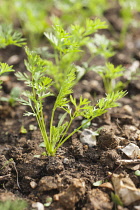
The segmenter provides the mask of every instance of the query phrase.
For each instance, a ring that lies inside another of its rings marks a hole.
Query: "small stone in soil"
[[[64,158],[63,162],[64,164],[68,164],[69,163],[69,159],[68,158]]]
[[[7,63],[10,65],[14,65],[20,62],[20,57],[17,55],[13,55],[8,59]]]
[[[30,184],[31,188],[34,189],[37,187],[37,183],[35,181],[31,181]]]
[[[42,203],[38,202],[35,203],[34,204],[33,202],[32,207],[37,209],[38,210],[44,210],[44,205]]]

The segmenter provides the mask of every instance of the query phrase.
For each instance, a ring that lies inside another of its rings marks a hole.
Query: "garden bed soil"
[[[128,95],[124,98],[120,100],[120,107],[111,109],[108,113],[93,120],[89,128],[94,131],[102,127],[99,135],[97,138],[97,146],[91,148],[87,145],[80,143],[80,133],[76,134],[63,145],[58,151],[55,157],[39,156],[45,150],[38,145],[42,142],[42,138],[36,122],[35,118],[31,117],[23,117],[23,112],[28,108],[18,104],[12,108],[6,102],[1,102],[0,109],[0,169],[0,200],[4,201],[8,199],[17,199],[22,198],[26,200],[29,205],[28,209],[32,209],[37,202],[44,204],[48,198],[52,197],[52,203],[43,209],[58,210],[73,209],[80,210],[105,210],[115,209],[115,205],[111,198],[111,192],[114,192],[112,187],[102,186],[93,186],[95,182],[100,180],[112,183],[112,176],[109,172],[120,175],[121,174],[125,177],[128,175],[134,183],[136,188],[140,188],[140,177],[134,174],[135,170],[140,169],[140,164],[137,163],[132,166],[120,164],[119,160],[127,159],[132,160],[124,155],[121,149],[130,143],[133,143],[140,147],[140,87],[139,80],[131,81],[127,87]],[[74,89],[74,94],[77,99],[81,94],[93,101],[104,96],[104,92],[101,78],[96,74],[92,72],[88,72],[82,79]],[[112,58],[112,62],[117,65],[122,63],[126,67],[130,67],[135,59],[140,62],[139,46],[137,44],[140,39],[138,31],[133,30],[128,37],[128,41],[123,49],[118,51],[116,55]],[[0,55],[2,59],[10,64],[14,64],[16,70],[25,71],[23,60],[25,56],[22,48],[10,46],[5,49],[0,51]],[[17,86],[24,90],[24,85],[17,80],[12,72],[7,76],[3,77],[4,82],[1,95],[6,96],[8,95],[12,87]],[[131,210],[140,205],[140,199],[130,204],[116,207],[120,210]],[[44,112],[46,120],[50,117],[50,112],[54,99],[50,98],[48,102],[46,101]],[[72,129],[76,128],[82,122],[79,118],[72,127]],[[27,131],[27,133],[22,133],[21,129],[22,125]],[[16,56],[14,61],[12,56]],[[136,37],[134,41],[133,37]]]

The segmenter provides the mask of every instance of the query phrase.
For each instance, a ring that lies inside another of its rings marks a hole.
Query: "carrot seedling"
[[[125,1],[123,0],[119,0],[118,2],[121,8],[120,9],[120,14],[123,24],[121,29],[120,36],[118,41],[119,43],[119,47],[122,48],[124,47],[126,39],[128,32],[130,26],[134,27],[138,27],[139,24],[137,20],[134,18],[137,12],[138,13],[140,10],[140,4],[139,0],[132,0],[134,1],[129,0]]]
[[[26,112],[25,115],[28,116],[35,116],[44,141],[44,145],[46,149],[46,154],[53,157],[56,153],[59,147],[61,147],[71,136],[82,128],[96,117],[106,113],[108,108],[114,107],[118,106],[117,100],[125,96],[126,92],[121,91],[109,94],[104,98],[100,99],[97,103],[96,106],[92,106],[91,102],[87,98],[80,97],[79,102],[72,96],[72,92],[73,92],[72,88],[75,82],[76,77],[75,73],[75,69],[70,66],[69,71],[66,76],[65,74],[65,79],[62,84],[55,101],[52,109],[50,122],[45,123],[43,108],[44,108],[44,100],[54,94],[50,92],[50,88],[53,84],[53,80],[46,76],[46,62],[33,52],[26,48],[26,51],[28,59],[25,63],[29,74],[18,72],[16,75],[18,79],[24,81],[25,83],[30,89],[23,92],[23,97],[19,99],[22,104],[30,107],[32,112]],[[83,124],[82,124],[77,128],[70,133],[70,128],[75,119],[76,119],[80,116],[88,120]],[[62,110],[63,114],[57,125],[54,122],[57,110]]]
[[[13,107],[16,105],[17,100],[20,95],[21,89],[18,87],[13,87],[9,95],[9,97],[2,97],[1,96],[0,101],[8,102],[9,105]]]
[[[107,62],[105,66],[98,66],[93,68],[93,71],[95,71],[102,77],[105,90],[105,91],[107,94],[112,92],[115,91],[122,90],[125,86],[126,85],[121,82],[122,81],[117,81],[116,79],[122,76],[125,69],[125,68],[120,65],[116,67],[111,63]]]
[[[26,39],[22,38],[22,34],[18,31],[14,31],[11,24],[9,25],[5,24],[1,24],[0,27],[0,48],[4,48],[9,45],[13,45],[21,47],[21,46],[25,45],[25,40]],[[13,66],[9,66],[8,64],[0,62],[0,76],[5,73],[7,73],[15,70],[12,69]],[[0,79],[0,89],[1,87],[2,82]]]

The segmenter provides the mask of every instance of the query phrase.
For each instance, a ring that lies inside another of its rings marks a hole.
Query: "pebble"
[[[82,83],[84,85],[89,85],[89,84],[88,80],[83,80]]]
[[[91,94],[88,92],[84,92],[83,95],[84,98],[90,99],[91,98]]]
[[[99,82],[95,80],[91,80],[93,81],[90,81],[90,84],[92,88],[96,88],[99,87]]]
[[[34,204],[33,202],[32,207],[37,209],[38,210],[44,210],[44,205],[42,203],[38,202],[35,203]]]
[[[37,184],[35,181],[31,181],[30,184],[31,188],[34,189],[36,188]]]
[[[69,162],[68,158],[64,158],[63,162],[64,164],[68,164]]]
[[[9,65],[13,65],[19,63],[20,61],[20,57],[18,55],[14,55],[10,57],[7,62]]]
[[[128,113],[132,114],[132,110],[133,111],[131,107],[129,105],[125,105],[124,107],[123,105],[123,109]]]

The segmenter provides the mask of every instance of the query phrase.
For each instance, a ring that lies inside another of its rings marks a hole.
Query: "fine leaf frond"
[[[102,21],[98,18],[94,19],[96,20],[86,19],[86,29],[84,35],[84,36],[88,36],[90,34],[94,33],[99,29],[106,29],[108,27],[105,21]]]
[[[14,71],[14,69],[12,67],[14,66],[9,66],[8,64],[0,62],[0,75],[1,75],[8,72]]]
[[[106,95],[106,98],[103,98],[98,101],[97,107],[99,107],[101,109],[106,109],[118,106],[119,104],[115,101],[117,101],[123,97],[127,94],[127,91],[116,91],[118,92],[113,92],[109,94]]]
[[[73,68],[72,70],[71,68],[68,74],[63,82],[63,83],[60,90],[55,103],[55,108],[60,107],[67,106],[68,100],[66,97],[68,95],[72,93],[72,88],[74,84],[75,78],[75,69]]]
[[[25,116],[34,116],[35,117],[36,116],[35,113],[31,112],[26,112],[22,115]]]
[[[0,48],[4,48],[9,45],[15,45],[19,47],[20,47],[26,44],[25,39],[26,38],[22,38],[22,34],[18,31],[14,30],[13,29],[12,25],[2,24],[0,26]]]

